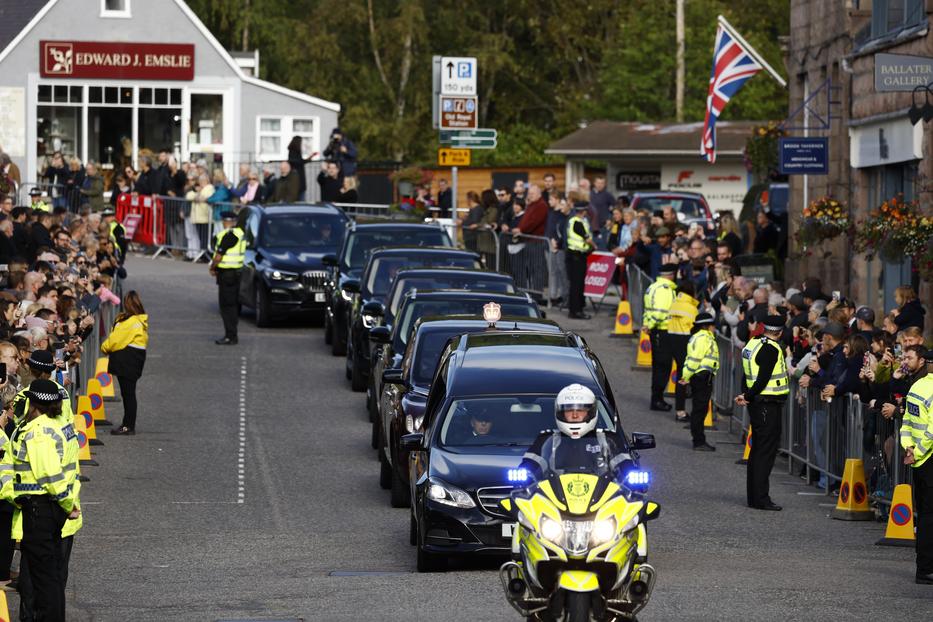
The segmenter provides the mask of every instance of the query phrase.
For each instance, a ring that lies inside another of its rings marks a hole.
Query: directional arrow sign
[[[476,139],[480,138],[497,139],[497,130],[489,128],[480,128],[473,130],[441,130],[439,134],[439,141],[443,144],[449,144],[451,141],[459,139]]]
[[[441,84],[440,95],[473,96],[477,95],[477,60],[473,57],[441,57]]]
[[[493,149],[497,147],[497,138],[474,138],[454,137],[450,143],[453,148],[480,149]]]

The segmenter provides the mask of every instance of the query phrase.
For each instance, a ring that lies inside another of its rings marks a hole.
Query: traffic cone
[[[114,387],[113,377],[108,371],[109,358],[103,357],[97,360],[96,366],[95,377],[100,384],[103,398],[108,401],[116,401]]]
[[[713,417],[712,401],[710,401],[708,405],[708,410],[704,422],[704,429],[716,429]]]
[[[99,466],[99,463],[92,459],[90,451],[90,447],[85,424],[86,418],[80,415],[75,417],[75,426],[79,447],[79,464],[82,466]]]
[[[876,545],[889,546],[898,546],[914,548],[916,544],[914,528],[912,501],[912,490],[909,484],[900,484],[895,487],[892,499],[891,508],[884,537],[877,541]]]
[[[78,396],[78,406],[76,418],[84,418],[84,428],[87,434],[89,444],[94,446],[103,445],[102,441],[97,438],[95,422],[92,412],[91,405],[91,400],[89,396]]]
[[[742,458],[736,461],[736,464],[747,464],[749,458],[752,445],[752,428],[750,424],[749,426],[746,437],[745,445]]]
[[[633,324],[630,306],[628,300],[623,300],[618,303],[615,318],[615,323],[613,331],[609,336],[614,338],[623,337],[634,337]]]
[[[91,378],[88,382],[87,391],[87,395],[90,399],[90,410],[95,421],[100,425],[113,425],[106,418],[102,392],[100,381],[96,378]]]
[[[10,622],[11,618],[9,612],[9,607],[7,599],[4,591],[0,590],[0,622]]]
[[[650,371],[652,362],[651,354],[652,349],[648,331],[642,330],[640,333],[637,350],[636,364],[630,368],[633,370]]]
[[[863,460],[858,459],[846,459],[843,477],[836,506],[832,513],[832,518],[841,520],[858,521],[873,520],[875,515],[868,505],[868,497],[864,474]]]
[[[678,380],[677,367],[676,362],[672,362],[672,366],[671,371],[669,375],[669,380],[667,385],[665,389],[665,396],[669,397],[674,396],[676,389],[676,384]]]

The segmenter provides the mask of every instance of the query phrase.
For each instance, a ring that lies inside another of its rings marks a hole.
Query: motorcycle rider
[[[557,430],[543,430],[525,453],[520,468],[525,468],[534,480],[542,479],[553,473],[576,472],[615,476],[624,462],[631,459],[630,455],[621,449],[615,436],[597,428],[597,407],[595,394],[588,388],[576,383],[564,387],[555,398],[555,415]]]

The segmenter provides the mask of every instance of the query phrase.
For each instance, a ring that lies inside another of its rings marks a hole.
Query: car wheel
[[[254,303],[255,315],[255,323],[257,327],[264,328],[270,326],[270,313],[268,295],[261,283],[257,283],[255,287],[255,299]]]
[[[390,490],[392,483],[392,466],[389,464],[382,451],[379,452],[380,472],[379,481],[380,487],[384,490]]]
[[[365,391],[367,384],[367,371],[361,358],[354,347],[350,361],[350,373],[351,387],[354,392],[361,392]]]
[[[398,475],[393,467],[392,472],[390,495],[390,503],[393,508],[405,508],[410,506],[410,494],[408,486],[405,483]]]
[[[331,345],[333,341],[333,329],[329,314],[325,312],[324,319],[324,340],[326,345]]]
[[[410,545],[415,546],[417,545],[417,526],[413,514],[410,514],[410,524],[409,541]]]
[[[416,564],[418,573],[424,573],[445,572],[447,559],[440,555],[431,553],[424,550],[420,532],[417,535],[417,553]]]

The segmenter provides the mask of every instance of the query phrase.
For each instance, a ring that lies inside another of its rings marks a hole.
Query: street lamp
[[[933,96],[933,85],[928,84],[926,85],[919,85],[913,89],[911,96],[911,107],[908,112],[908,117],[912,125],[916,125],[920,120],[927,121],[933,120],[933,103],[931,103],[931,96]],[[921,106],[917,106],[915,96],[920,91],[925,92],[925,103]]]

